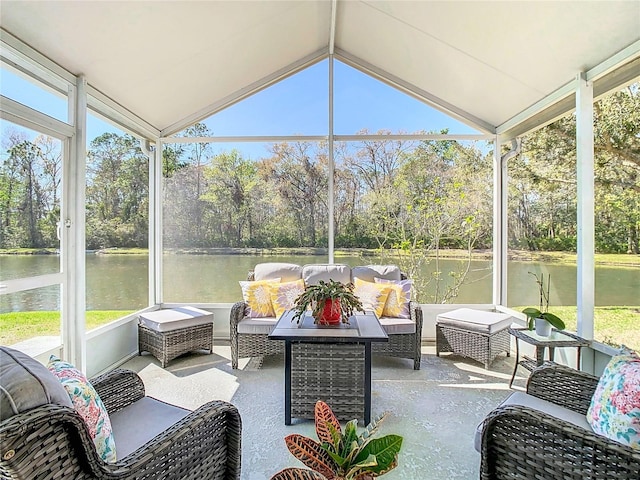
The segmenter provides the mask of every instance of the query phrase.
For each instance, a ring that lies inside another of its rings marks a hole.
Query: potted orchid
[[[527,272],[535,277],[539,292],[539,308],[529,307],[524,309],[523,312],[528,318],[528,326],[529,330],[533,330],[535,324],[536,334],[547,337],[551,334],[552,327],[562,331],[565,327],[565,322],[552,313],[548,312],[549,304],[550,280],[550,273],[547,277],[546,288],[545,290],[545,279],[544,274],[538,275],[532,272]]]

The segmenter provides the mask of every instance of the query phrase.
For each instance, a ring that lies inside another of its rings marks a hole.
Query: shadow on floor
[[[508,386],[513,369],[513,357],[502,356],[496,359],[488,371],[480,363],[450,354],[435,356],[435,347],[424,347],[420,371],[413,370],[411,360],[375,357],[372,364],[372,415],[390,412],[380,429],[380,435],[394,433],[404,436],[398,467],[383,477],[389,480],[405,479],[418,480],[478,479],[480,455],[473,449],[473,438],[477,424],[510,393]],[[242,448],[242,480],[266,480],[286,466],[303,466],[287,451],[283,438],[296,432],[316,439],[312,420],[296,420],[292,426],[284,426],[284,358],[277,356],[241,360],[238,371],[231,368],[229,346],[214,346],[214,354],[191,353],[174,360],[163,370],[154,356],[146,355],[133,358],[123,366],[139,373],[150,396],[193,410],[205,402],[215,399],[227,400],[238,407],[243,421]],[[518,376],[514,388],[523,389],[526,379]]]

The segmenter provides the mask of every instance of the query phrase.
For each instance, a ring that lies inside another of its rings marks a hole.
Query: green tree
[[[128,134],[104,133],[91,142],[87,155],[87,248],[102,248],[116,246],[125,247],[146,246],[148,237],[148,157],[142,153],[137,139]]]
[[[212,158],[209,166],[204,168],[204,175],[208,182],[208,189],[200,198],[208,202],[216,213],[217,223],[221,238],[227,246],[241,246],[244,238],[250,239],[253,234],[252,209],[253,202],[257,200],[251,193],[257,182],[257,168],[253,161],[243,159],[240,153],[236,149],[230,152],[219,154]],[[246,238],[242,235],[246,230]]]
[[[326,196],[328,191],[327,166],[327,157],[321,146],[303,142],[275,144],[272,148],[273,159],[265,164],[264,174],[273,181],[273,185],[282,201],[282,214],[290,216],[294,221],[297,232],[293,232],[298,238],[297,246],[318,246],[318,234],[326,236]]]

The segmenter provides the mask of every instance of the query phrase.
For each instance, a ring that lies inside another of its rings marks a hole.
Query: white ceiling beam
[[[544,110],[575,94],[575,81],[573,80],[566,84],[524,110],[517,115],[497,127],[497,134],[502,136],[508,131],[532,118]]]
[[[575,98],[576,80],[572,80],[497,127],[497,132],[502,140],[508,140],[549,124],[575,109]],[[594,99],[600,97],[640,76],[640,41],[637,41],[603,62],[588,70],[585,74],[585,80],[594,83]]]
[[[397,140],[404,141],[427,140],[447,140],[470,141],[481,141],[485,140],[492,141],[495,139],[495,135],[485,134],[388,134],[377,135],[373,134],[368,134],[360,135],[356,134],[354,135],[335,135],[334,137],[335,141],[360,141],[364,140],[371,141]]]
[[[0,115],[3,119],[24,127],[41,132],[45,134],[59,139],[64,140],[73,136],[75,132],[72,126],[53,117],[33,109],[7,97],[0,95]]]
[[[328,54],[326,47],[302,58],[251,84],[238,90],[214,103],[209,105],[189,116],[167,127],[161,131],[161,137],[167,137],[181,131],[186,128],[204,119],[269,87],[327,58]]]
[[[331,0],[331,18],[330,22],[329,45],[329,55],[334,55],[335,43],[336,24],[337,6],[337,0]]]
[[[495,134],[495,126],[451,104],[428,92],[357,57],[348,53],[342,49],[336,48],[335,55],[339,60],[383,82],[422,102],[427,104],[452,117],[472,127],[489,134]]]
[[[273,143],[299,141],[303,142],[318,141],[327,141],[328,135],[300,135],[298,136],[224,136],[202,137],[162,137],[160,140],[164,143]],[[477,141],[491,141],[495,139],[495,135],[485,134],[417,134],[374,134],[334,135],[335,142],[358,141],[375,141],[396,140],[405,141],[438,140]]]
[[[311,136],[309,135],[301,136],[225,136],[203,137],[173,137],[175,136],[162,137],[161,140],[164,143],[244,143],[276,143],[296,141],[326,141],[328,136],[324,135]]]
[[[123,128],[133,135],[150,140],[154,140],[160,137],[160,130],[133,113],[92,86],[87,85],[87,105],[90,110],[103,118],[110,123],[119,128]]]
[[[76,82],[76,77],[70,72],[66,70],[17,38],[5,30],[0,29],[0,58],[9,66],[29,76],[38,80],[56,92],[66,96],[69,91],[69,86],[75,86]]]
[[[593,68],[588,70],[586,73],[586,82],[594,82],[600,78],[611,73],[630,61],[636,58],[640,57],[640,39]]]

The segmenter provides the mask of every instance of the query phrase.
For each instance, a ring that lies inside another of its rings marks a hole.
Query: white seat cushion
[[[380,323],[385,331],[388,335],[397,334],[414,334],[416,331],[416,324],[410,319],[404,318],[380,317]]]
[[[565,421],[590,431],[591,429],[585,415],[538,398],[523,392],[514,392],[502,402],[499,406],[519,405],[528,407],[548,414],[554,417]],[[477,452],[481,452],[482,436],[482,429],[483,423],[481,422],[476,429],[474,440],[474,446]]]
[[[461,308],[455,310],[437,315],[437,323],[451,326],[470,331],[492,334],[508,328],[512,323],[514,319],[508,314],[493,312],[477,310],[466,308]]]
[[[121,410],[110,415],[111,424],[117,450],[118,459],[122,459],[188,415],[191,411],[165,403],[150,397],[144,397]]]
[[[245,334],[269,334],[273,329],[276,324],[278,319],[274,317],[261,317],[257,318],[245,317],[238,323],[238,333]]]
[[[139,323],[157,332],[165,332],[178,329],[208,324],[213,324],[213,313],[193,307],[186,306],[169,309],[164,309],[151,312],[141,313],[139,316]]]

